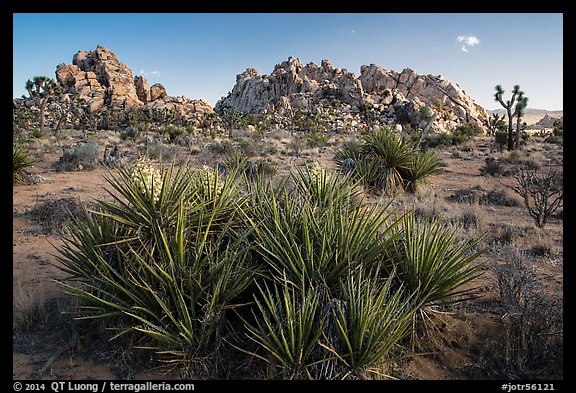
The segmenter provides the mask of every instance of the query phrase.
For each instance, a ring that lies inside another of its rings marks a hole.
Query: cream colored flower
[[[324,166],[316,161],[315,161],[308,167],[308,173],[312,184],[321,184],[325,178],[327,181],[330,177],[330,174]]]
[[[163,181],[161,172],[157,169],[153,167],[152,163],[145,159],[139,159],[131,169],[131,178],[134,183],[143,194],[153,193],[153,198],[154,202],[158,202],[160,195]]]

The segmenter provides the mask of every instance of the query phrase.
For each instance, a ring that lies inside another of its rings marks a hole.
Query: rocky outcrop
[[[283,114],[298,108],[309,112],[325,112],[334,107],[335,100],[340,104],[341,111],[335,114],[335,124],[339,122],[361,122],[360,113],[368,107],[373,109],[375,118],[382,124],[388,125],[403,124],[420,125],[425,121],[420,114],[420,108],[427,106],[439,114],[435,117],[431,129],[437,132],[448,131],[461,124],[472,123],[483,129],[485,120],[487,116],[485,110],[474,102],[458,85],[440,76],[420,75],[407,67],[402,72],[388,71],[377,65],[362,66],[360,76],[341,68],[336,68],[327,60],[323,60],[320,66],[313,63],[303,65],[297,58],[289,57],[287,61],[277,64],[270,75],[259,74],[256,69],[250,68],[241,74],[237,75],[236,84],[228,95],[216,103],[215,111],[222,114],[225,108],[237,110],[244,113],[268,113],[273,112]]]
[[[120,61],[114,53],[105,47],[98,46],[95,51],[78,51],[73,57],[71,65],[65,64],[58,65],[56,69],[56,79],[60,84],[64,93],[61,102],[69,101],[73,97],[83,99],[89,112],[103,111],[109,108],[121,108],[127,110],[147,110],[167,108],[176,110],[183,118],[190,119],[197,117],[204,112],[214,112],[211,107],[205,100],[194,100],[184,97],[173,97],[169,96],[164,86],[158,83],[151,86],[144,76],[133,76],[131,69]]]
[[[150,87],[150,93],[151,101],[154,101],[165,97],[168,96],[167,92],[163,85],[159,84],[161,83],[156,83]]]
[[[92,111],[100,110],[105,105],[118,107],[123,105],[127,108],[138,106],[143,104],[138,97],[131,70],[124,64],[120,62],[114,53],[99,45],[95,51],[79,51],[73,56],[72,65],[60,64],[56,70],[56,76],[64,91],[68,93],[73,93],[86,100]]]
[[[144,76],[136,76],[134,79],[134,84],[136,88],[136,92],[139,100],[141,101],[145,104],[151,101],[151,93],[150,86],[148,82]]]
[[[532,129],[549,129],[554,128],[554,124],[557,120],[558,121],[563,124],[563,116],[558,117],[545,114],[544,117],[539,120],[535,123],[528,126]]]

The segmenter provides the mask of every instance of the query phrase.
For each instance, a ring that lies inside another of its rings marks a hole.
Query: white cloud
[[[139,74],[143,76],[153,76],[157,77],[161,75],[161,72],[156,70],[154,71],[148,72],[141,68]]]
[[[456,38],[457,42],[464,44],[463,45],[461,49],[461,50],[467,53],[468,53],[468,47],[471,47],[480,44],[480,40],[475,36],[469,35],[471,36],[460,35]]]

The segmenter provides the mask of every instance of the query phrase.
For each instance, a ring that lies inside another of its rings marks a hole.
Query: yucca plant
[[[237,150],[236,150],[225,155],[223,162],[226,169],[230,171],[233,171],[238,174],[243,174],[247,171],[249,158],[244,152]]]
[[[408,167],[400,170],[400,173],[404,182],[404,188],[408,191],[413,193],[416,192],[418,184],[425,179],[438,171],[439,165],[438,159],[435,153],[431,151],[423,152],[419,151],[415,151],[412,160]]]
[[[346,173],[353,168],[354,164],[358,161],[363,158],[362,149],[362,145],[360,142],[351,141],[347,142],[341,147],[335,150],[334,158],[337,166],[340,172]]]
[[[155,194],[156,180],[147,189],[145,177],[139,178],[138,173],[121,170],[120,178],[107,178],[118,192],[113,202],[97,201],[97,208],[91,212],[85,211],[86,221],[75,220],[70,230],[70,235],[59,250],[57,266],[69,275],[59,282],[67,292],[84,301],[76,311],[79,318],[121,318],[123,327],[118,334],[137,333],[149,338],[149,346],[170,361],[188,361],[214,353],[219,347],[226,323],[226,310],[235,307],[235,299],[245,290],[253,277],[245,262],[250,249],[246,239],[247,231],[238,231],[235,216],[228,210],[219,210],[219,203],[210,199],[198,204],[198,191],[193,188],[188,169],[183,166],[171,177],[171,169],[163,173],[159,193]],[[220,195],[226,195],[225,186]]]
[[[392,239],[391,235],[397,222],[390,219],[394,212],[390,212],[378,206],[366,207],[338,203],[329,208],[320,208],[312,202],[295,197],[286,192],[278,196],[273,195],[261,200],[259,204],[254,208],[252,222],[255,250],[260,256],[272,276],[281,276],[286,274],[289,279],[295,282],[320,283],[332,288],[349,270],[354,270],[360,265],[374,265],[382,262],[382,253]]]
[[[377,182],[378,187],[388,194],[395,194],[403,185],[404,181],[402,175],[402,171],[410,168],[413,159],[414,149],[411,142],[402,138],[400,134],[394,132],[386,127],[384,127],[374,132],[367,134],[362,148],[363,156],[368,159],[373,160],[377,165],[380,171],[380,177]]]
[[[331,173],[319,163],[315,162],[311,165],[307,165],[303,168],[296,168],[296,173],[292,172],[291,177],[296,190],[302,198],[309,201],[314,204],[320,209],[329,209],[337,205],[357,205],[360,201],[361,190],[358,182],[353,180],[352,176],[340,176],[335,173]]]
[[[324,317],[321,313],[320,291],[314,287],[297,285],[286,280],[271,284],[272,290],[267,284],[259,285],[259,294],[254,296],[256,307],[253,311],[253,322],[244,317],[243,319],[248,331],[249,338],[254,341],[267,353],[263,356],[253,352],[253,355],[269,363],[271,367],[276,368],[282,372],[282,377],[291,379],[314,378],[310,367],[322,360],[315,357],[315,350],[323,331]]]
[[[437,171],[438,161],[434,152],[422,152],[417,149],[410,140],[405,139],[399,134],[393,132],[388,126],[367,134],[362,145],[354,144],[342,148],[336,151],[335,158],[337,165],[342,173],[350,173],[364,184],[376,192],[383,192],[391,196],[403,188],[410,192],[415,192],[419,183],[424,179]]]
[[[13,147],[13,180],[16,184],[24,181],[23,171],[26,169],[35,165],[35,161],[30,153],[23,145],[17,145]]]
[[[394,346],[410,334],[411,323],[415,310],[415,305],[410,296],[404,296],[404,288],[394,289],[394,277],[390,275],[387,279],[381,280],[377,271],[370,271],[361,268],[357,273],[348,275],[341,284],[340,302],[330,316],[334,321],[339,339],[339,343],[328,348],[345,367],[341,369],[343,374],[339,378],[356,378],[369,371],[374,371],[377,366],[381,366],[384,362],[393,360],[390,353]]]
[[[486,248],[477,248],[483,236],[465,241],[457,241],[458,228],[446,228],[441,221],[428,218],[423,221],[417,220],[412,212],[403,216],[400,237],[395,238],[393,245],[387,252],[392,263],[397,281],[410,294],[414,295],[414,301],[418,304],[422,317],[430,310],[432,306],[453,304],[473,295],[475,288],[463,286],[480,276],[482,272],[483,264],[478,262],[477,258],[485,252]]]

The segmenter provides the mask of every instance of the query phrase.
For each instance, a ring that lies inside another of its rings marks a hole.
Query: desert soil
[[[61,150],[49,150],[37,156],[41,159],[28,171],[41,180],[33,185],[13,185],[13,320],[17,320],[17,311],[35,303],[43,304],[44,318],[37,325],[22,331],[13,328],[13,378],[25,380],[42,379],[74,380],[99,379],[178,379],[177,371],[168,372],[152,362],[140,362],[136,365],[129,359],[125,359],[122,351],[106,338],[98,338],[81,329],[78,342],[39,373],[56,351],[68,342],[72,333],[66,312],[72,301],[52,279],[64,276],[56,266],[56,249],[62,244],[61,233],[46,234],[29,213],[36,206],[67,197],[73,197],[85,202],[109,198],[104,188],[109,188],[104,177],[109,171],[100,165],[93,170],[57,172],[52,166],[61,155]],[[561,219],[553,218],[546,228],[545,233],[537,230],[522,204],[514,206],[473,205],[449,201],[445,199],[457,191],[480,186],[482,190],[507,190],[502,183],[511,182],[510,178],[496,178],[479,175],[486,157],[494,154],[486,141],[473,144],[470,150],[461,147],[449,148],[437,151],[443,166],[440,173],[434,175],[416,195],[400,195],[396,204],[443,212],[446,217],[457,217],[472,209],[482,222],[482,227],[494,234],[504,223],[520,230],[523,234],[517,238],[518,247],[530,248],[544,237],[554,244],[552,254],[539,258],[532,258],[531,262],[550,290],[561,296],[563,291],[563,224]],[[487,343],[497,340],[502,328],[502,317],[494,306],[497,286],[488,268],[475,284],[482,288],[478,299],[465,302],[436,316],[435,320],[439,330],[433,341],[422,346],[422,355],[410,358],[390,367],[389,373],[401,379],[445,380],[486,378],[486,373],[478,364],[478,355]],[[272,157],[278,166],[301,163],[311,159],[318,160],[333,168],[332,147],[310,150],[307,157],[289,158],[276,154]],[[546,149],[562,147],[540,144],[534,146],[536,155],[545,163],[549,154]],[[115,133],[109,132],[105,144],[119,141]],[[492,262],[499,257],[491,252],[481,257],[488,262]],[[81,136],[69,137],[71,143]],[[508,189],[507,195],[514,196]]]

